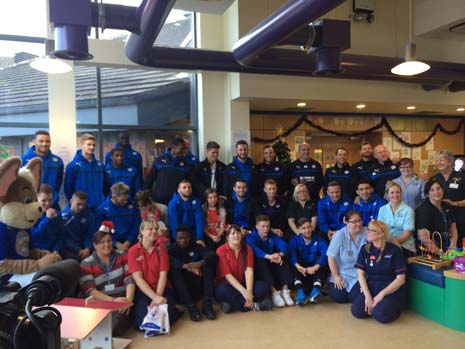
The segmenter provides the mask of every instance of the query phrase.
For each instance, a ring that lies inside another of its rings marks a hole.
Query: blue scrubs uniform
[[[373,244],[367,252],[364,245],[361,249],[355,267],[365,272],[369,289],[373,298],[393,281],[397,275],[401,275],[406,273],[406,264],[401,249],[390,242],[386,242],[385,248],[382,254],[381,261],[376,262],[380,252]],[[378,322],[385,323],[392,322],[400,316],[401,311],[405,308],[406,294],[405,286],[403,286],[396,291],[386,296],[373,308],[372,315]],[[362,292],[354,301],[352,305],[352,313],[355,318],[365,318],[370,317],[365,310],[365,297]]]

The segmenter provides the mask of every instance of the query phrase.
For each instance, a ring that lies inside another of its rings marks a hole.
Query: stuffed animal
[[[62,259],[58,254],[43,250],[31,249],[31,236],[28,230],[35,224],[42,215],[42,210],[37,200],[37,190],[39,189],[42,171],[42,160],[38,158],[31,159],[24,168],[20,169],[22,160],[18,157],[12,157],[0,162],[0,273],[17,274],[27,274],[35,272]]]

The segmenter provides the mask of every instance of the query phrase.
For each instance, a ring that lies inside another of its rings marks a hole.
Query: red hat
[[[114,233],[114,229],[113,222],[109,221],[102,221],[102,223],[99,229],[99,231],[107,232],[112,233]]]

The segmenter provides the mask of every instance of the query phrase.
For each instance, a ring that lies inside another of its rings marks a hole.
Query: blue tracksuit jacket
[[[64,248],[76,253],[83,248],[88,248],[92,250],[93,244],[93,234],[99,229],[96,227],[94,214],[88,209],[86,209],[82,212],[78,214],[71,212],[69,205],[61,212],[62,221],[64,228],[62,242]]]
[[[57,251],[63,247],[63,229],[64,231],[63,223],[60,212],[57,212],[57,216],[53,219],[49,219],[44,213],[37,223],[29,230],[31,231],[32,243],[33,248],[51,251]]]
[[[130,197],[133,199],[135,195],[141,188],[141,183],[138,174],[137,169],[133,167],[127,167],[119,168],[115,167],[111,164],[107,164],[105,171],[105,193],[110,193],[110,189],[112,185],[118,182],[122,182],[130,187]]]
[[[202,209],[202,204],[200,200],[191,196],[187,201],[184,201],[178,193],[175,193],[168,205],[168,216],[173,239],[176,235],[176,228],[180,225],[186,225],[189,229],[192,235],[195,231],[195,240],[203,240],[204,230],[204,221]]]
[[[22,162],[23,166],[27,164],[28,161],[35,157],[40,157],[43,162],[43,169],[42,174],[41,183],[45,183],[49,185],[53,188],[53,205],[56,206],[59,200],[59,193],[63,180],[64,167],[63,160],[59,157],[51,152],[50,151],[43,157],[38,156],[35,152],[36,147],[32,146],[27,153],[22,156]]]
[[[258,233],[257,229],[254,229],[251,233],[246,236],[246,243],[253,249],[254,255],[258,258],[264,258],[266,254],[281,253],[288,254],[288,246],[285,241],[278,237],[277,235],[270,231],[266,239],[262,240]]]
[[[118,148],[123,149],[123,163],[125,167],[134,167],[137,171],[139,178],[139,182],[142,183],[143,181],[143,163],[141,154],[132,148],[130,144],[124,148],[119,145],[115,143],[114,148]],[[107,152],[105,159],[105,166],[112,165],[111,156],[111,152]]]
[[[88,196],[87,207],[94,210],[104,199],[103,189],[104,187],[104,168],[102,162],[99,160],[95,159],[89,162],[84,157],[81,150],[78,150],[73,160],[67,165],[65,178],[64,189],[67,199],[70,200],[74,192],[79,191],[86,192]]]
[[[128,202],[127,206],[119,206],[113,203],[109,197],[103,203],[98,206],[95,213],[96,219],[96,226],[100,227],[102,221],[109,221],[113,222],[114,232],[112,235],[113,244],[119,241],[120,242],[130,241],[131,243],[135,243],[139,232],[140,220],[140,215],[138,210],[133,202]]]
[[[312,234],[310,242],[306,244],[302,234],[295,236],[291,239],[289,244],[290,256],[290,261],[293,267],[297,263],[305,267],[310,267],[319,264],[320,266],[324,266],[328,265],[326,253],[328,248],[328,243],[317,234]]]
[[[318,210],[318,222],[320,230],[327,235],[329,230],[336,231],[344,226],[343,219],[345,213],[353,208],[353,204],[348,197],[343,195],[338,202],[334,203],[331,201],[328,195],[327,195],[319,201],[317,206]]]
[[[366,203],[361,197],[358,205],[354,205],[354,209],[355,209],[361,213],[364,228],[366,227],[372,218],[377,220],[379,210],[382,206],[386,204],[386,201],[375,193],[373,193],[370,199]]]

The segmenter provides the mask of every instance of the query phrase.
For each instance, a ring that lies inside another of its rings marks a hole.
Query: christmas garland
[[[346,133],[330,130],[320,126],[308,119],[308,114],[303,114],[293,126],[284,132],[275,137],[267,139],[257,137],[253,137],[253,142],[266,143],[271,143],[276,141],[289,135],[305,122],[307,124],[311,127],[325,133],[331,134],[335,136],[351,137],[365,135],[383,127],[385,127],[390,134],[400,143],[405,146],[410,148],[423,146],[440,131],[448,135],[453,135],[459,132],[465,120],[461,119],[456,127],[452,130],[447,130],[439,123],[436,124],[431,134],[422,141],[418,143],[411,143],[406,141],[393,130],[386,117],[381,117],[378,124],[365,130],[351,133]]]

